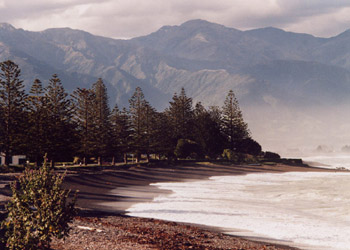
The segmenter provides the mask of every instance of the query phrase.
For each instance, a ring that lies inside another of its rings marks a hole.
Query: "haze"
[[[350,1],[319,1],[271,0],[267,1],[255,0],[219,0],[215,1],[203,0],[186,1],[180,0],[159,1],[113,0],[74,0],[48,1],[36,0],[30,1],[0,0],[0,22],[5,22],[26,30],[39,31],[56,27],[68,27],[87,31],[95,35],[117,38],[128,38],[151,34],[164,25],[179,25],[191,19],[201,19],[242,30],[271,26],[294,32],[308,33],[320,37],[332,37],[350,28]],[[264,100],[273,104],[271,109],[259,110],[259,105],[251,107],[242,101],[242,110],[252,132],[253,138],[260,142],[265,150],[294,153],[314,150],[319,145],[328,145],[338,152],[343,145],[350,145],[350,136],[346,136],[350,128],[347,111],[350,107],[347,101],[333,105],[328,104],[333,98],[324,99],[316,94],[313,98],[326,105],[297,108],[276,102],[277,96],[283,101],[283,92],[273,96],[263,96]],[[341,68],[324,82],[323,90],[332,87],[333,82],[347,83],[349,68],[343,46],[348,43],[346,39],[338,39],[339,46],[330,41],[327,48],[321,46],[318,53],[303,57],[304,52],[297,49],[290,51],[288,34],[283,34],[285,45],[280,45],[281,54],[270,60],[281,59],[294,60],[284,68],[285,72],[282,78],[287,75],[290,67],[300,69],[306,68],[296,61],[311,61],[319,59],[319,70],[299,81],[298,76],[287,86],[300,82],[306,84],[310,80],[321,81],[320,72],[332,73],[335,65]],[[211,77],[207,82],[208,86],[215,79],[226,79],[227,83],[220,88],[215,84],[217,96],[213,95],[213,89],[207,89],[207,93],[196,93],[198,87],[191,91],[191,85],[186,86],[189,95],[196,101],[204,102],[210,93],[216,100],[222,100],[232,79],[236,82],[242,80],[242,87],[246,79],[244,74],[259,72],[261,79],[256,84],[269,77],[271,82],[280,83],[280,78],[274,78],[276,72],[261,74],[260,68],[250,69],[237,75],[206,69],[193,74],[191,68],[186,71],[181,68],[175,70],[157,61],[158,71],[165,73],[161,78],[164,92],[170,96],[182,86],[164,87],[170,81],[166,77],[169,69],[175,72],[179,82],[193,82],[208,73]],[[250,47],[236,54],[251,52],[252,56],[262,54],[261,58],[254,62],[248,62],[247,65],[258,65],[267,56],[270,49],[274,50],[277,45],[266,39],[267,44],[259,42]],[[137,62],[130,56],[130,62],[121,62],[115,68],[121,67],[135,78],[140,79],[144,72],[136,72],[131,66],[149,62]],[[71,62],[57,62],[50,66],[55,67],[59,64],[72,63],[72,68],[83,62],[80,58]],[[39,54],[31,48],[24,52],[34,57]],[[259,37],[259,33],[250,32],[258,39],[264,39],[270,35]],[[301,93],[300,100],[310,97],[310,93]],[[329,48],[333,49],[330,54],[338,57],[328,60]],[[307,53],[315,46],[311,43],[310,47],[304,48]],[[116,89],[114,95],[121,93],[126,90]],[[193,58],[198,59],[203,53],[198,55],[193,52]],[[105,79],[111,83],[118,81],[113,78]],[[333,64],[331,68],[323,66],[328,63]],[[23,65],[24,72],[31,67]],[[92,73],[81,67],[84,71],[78,73]],[[266,45],[262,50],[258,50],[261,44]],[[58,51],[60,41],[55,41]],[[339,88],[339,93],[344,92],[345,88]],[[308,37],[312,42],[319,43],[314,39]],[[168,53],[169,49],[165,47],[163,52]],[[128,85],[128,89],[134,89],[133,85]],[[263,31],[281,33],[275,30]],[[191,39],[185,36],[177,39],[187,39]],[[303,36],[298,41],[303,44]],[[36,72],[27,72],[28,76]],[[255,74],[254,79],[260,79]],[[252,85],[251,91],[257,85]],[[335,78],[343,74],[344,77]],[[216,77],[218,74],[224,78]],[[45,47],[39,46],[40,50]],[[239,51],[234,48],[233,52]],[[297,44],[291,41],[292,45]],[[310,67],[314,66],[311,62]]]

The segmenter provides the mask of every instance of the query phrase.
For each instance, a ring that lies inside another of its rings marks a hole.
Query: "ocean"
[[[128,214],[133,216],[162,219],[173,221],[200,224],[222,228],[225,232],[235,235],[255,238],[268,241],[272,239],[280,243],[299,247],[303,249],[330,249],[341,250],[350,249],[350,173],[336,172],[331,173],[311,172],[305,172],[301,173],[295,172],[271,174],[271,173],[250,174],[243,176],[230,176],[212,177],[208,180],[174,183],[158,183],[150,184],[161,189],[171,190],[172,193],[158,196],[152,202],[135,204],[127,210]],[[321,162],[320,166],[326,164],[328,168],[336,168],[350,166],[350,157],[346,166],[344,157],[338,157],[333,161],[326,157],[326,162]],[[308,157],[306,160],[315,162],[321,157]]]

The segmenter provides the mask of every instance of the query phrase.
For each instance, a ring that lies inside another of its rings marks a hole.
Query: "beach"
[[[327,170],[301,165],[285,165],[281,164],[271,165],[229,165],[214,163],[190,163],[173,166],[143,166],[111,167],[100,169],[83,168],[78,171],[69,168],[65,182],[65,187],[74,190],[79,190],[77,207],[81,210],[79,216],[73,221],[71,234],[64,240],[53,240],[53,249],[296,249],[288,246],[288,242],[283,246],[270,243],[256,242],[260,239],[249,240],[224,234],[220,228],[213,228],[197,225],[171,222],[171,218],[166,221],[125,216],[125,211],[134,204],[152,200],[159,195],[168,192],[148,184],[163,182],[177,182],[208,179],[213,176],[226,176],[243,175],[251,173],[315,172],[324,171],[334,172],[334,170]]]

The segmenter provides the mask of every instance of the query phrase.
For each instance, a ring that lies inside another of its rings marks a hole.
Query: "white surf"
[[[262,237],[263,240],[276,239],[288,245],[292,245],[307,249],[334,249],[341,250],[350,249],[350,173],[314,173],[310,172],[294,173],[278,174],[251,174],[243,176],[235,176],[213,177],[208,180],[177,183],[161,183],[151,184],[162,189],[172,190],[172,194],[159,196],[149,203],[141,203],[133,205],[128,211],[129,215],[142,217],[155,218],[174,221],[200,224],[224,228],[226,232],[236,235]]]

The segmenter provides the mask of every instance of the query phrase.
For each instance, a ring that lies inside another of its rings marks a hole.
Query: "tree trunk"
[[[136,155],[136,163],[139,163],[141,159],[141,155],[142,154],[138,153]]]
[[[112,166],[115,166],[115,156],[113,156],[112,161]]]
[[[127,164],[128,162],[127,155],[128,154],[124,153],[124,164]]]
[[[8,167],[10,163],[11,159],[11,157],[7,151],[5,154],[5,166],[7,166]]]

